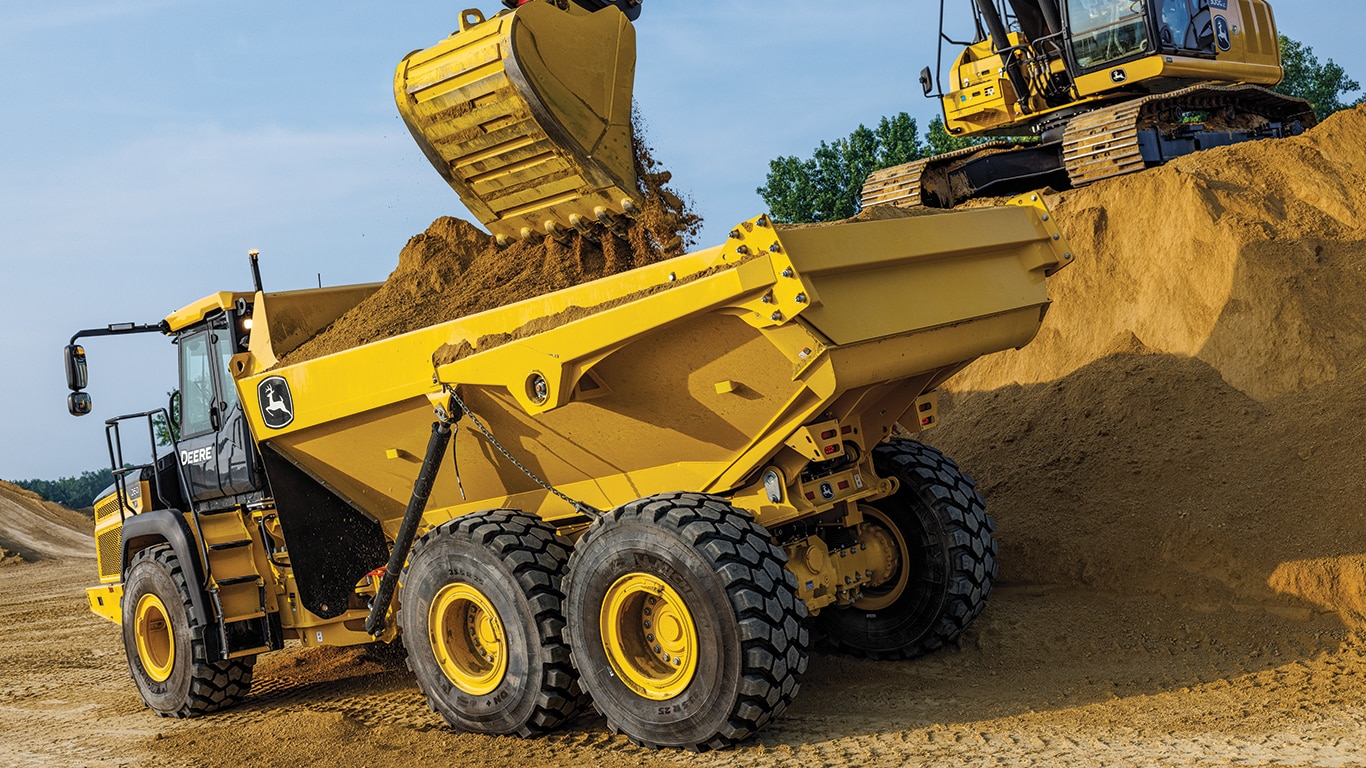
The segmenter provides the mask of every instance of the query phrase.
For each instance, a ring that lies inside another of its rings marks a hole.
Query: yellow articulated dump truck
[[[1044,279],[1073,258],[1038,196],[1024,196],[1010,206],[780,230],[764,215],[736,226],[724,244],[312,360],[289,360],[289,354],[376,291],[377,285],[266,293],[252,254],[253,291],[215,293],[149,325],[124,324],[77,332],[65,352],[71,413],[91,413],[84,337],[160,331],[176,344],[180,382],[169,407],[108,419],[105,431],[117,483],[94,506],[99,583],[87,591],[92,610],[121,625],[130,673],[147,706],[162,716],[193,717],[233,705],[248,694],[256,657],[294,642],[305,646],[401,643],[428,704],[457,730],[526,736],[557,729],[592,704],[612,728],[642,745],[709,749],[741,742],[780,715],[798,692],[812,626],[845,650],[878,658],[913,658],[954,640],[982,610],[996,573],[994,525],[970,479],[954,462],[910,436],[936,424],[936,387],[979,356],[1029,343],[1049,307]],[[426,154],[498,240],[613,236],[643,202],[629,122],[635,0],[508,0],[512,8],[489,19],[468,10],[456,35],[401,62],[395,82],[400,111]],[[171,449],[157,454],[159,424]]]
[[[273,293],[257,291],[209,295],[153,325],[123,325],[77,333],[66,355],[73,413],[90,412],[83,336],[160,330],[179,348],[180,382],[173,408],[109,419],[107,431],[118,483],[95,507],[100,583],[87,591],[93,611],[121,624],[131,674],[148,706],[161,715],[194,716],[233,704],[247,694],[255,657],[296,640],[306,646],[401,641],[430,705],[459,730],[529,735],[557,728],[592,703],[610,725],[643,745],[709,748],[732,744],[762,729],[791,702],[806,664],[809,624],[851,652],[882,658],[916,657],[953,640],[982,610],[996,570],[993,524],[970,478],[937,450],[905,436],[936,424],[936,387],[981,354],[1023,346],[1035,335],[1048,306],[1044,279],[1072,258],[1041,202],[1025,197],[1014,205],[886,220],[778,230],[763,216],[736,227],[724,245],[306,362],[279,366],[278,360],[374,290],[375,285]],[[123,447],[161,415],[176,428],[173,450],[143,466],[127,464]]]

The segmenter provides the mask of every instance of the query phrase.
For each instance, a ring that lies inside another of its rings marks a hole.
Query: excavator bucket
[[[563,240],[574,228],[589,234],[599,225],[611,226],[640,206],[631,117],[635,56],[635,28],[615,6],[592,12],[572,3],[535,0],[486,20],[477,9],[462,12],[460,30],[433,47],[410,54],[396,68],[395,95],[399,111],[423,152],[475,215],[502,244],[549,235]]]

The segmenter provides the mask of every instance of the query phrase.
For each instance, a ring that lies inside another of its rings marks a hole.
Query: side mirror
[[[68,409],[71,415],[78,416],[88,415],[91,412],[93,407],[92,400],[89,394],[85,392],[72,392],[68,397]]]
[[[181,391],[177,389],[170,393],[169,398],[167,411],[168,421],[168,431],[173,442],[180,440],[181,412],[181,404],[182,398]]]
[[[84,348],[76,344],[72,344],[65,347],[64,356],[66,376],[69,389],[73,392],[78,392],[86,388],[88,384],[88,370]]]
[[[925,97],[931,97],[934,90],[934,82],[931,70],[928,66],[921,70],[919,77],[919,82]]]

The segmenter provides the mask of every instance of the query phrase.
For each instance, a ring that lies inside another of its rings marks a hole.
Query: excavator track
[[[1194,112],[1216,112],[1232,110],[1236,113],[1264,118],[1269,124],[1282,123],[1281,136],[1296,133],[1315,125],[1315,117],[1308,102],[1283,95],[1255,85],[1198,85],[1094,110],[1070,120],[1063,136],[1063,158],[1072,186],[1078,187],[1160,164],[1178,155],[1166,155],[1160,142],[1144,147],[1139,136],[1150,128],[1156,128],[1161,135],[1180,128],[1177,123],[1164,119],[1164,115]],[[1194,151],[1205,149],[1197,133],[1189,140]],[[1238,141],[1216,139],[1212,146]],[[1217,138],[1226,134],[1210,134]]]
[[[1016,146],[1011,142],[990,142],[872,172],[863,185],[861,195],[863,208],[881,205],[895,205],[901,207],[952,207],[941,198],[946,197],[947,173],[958,161],[994,149],[1006,149]]]
[[[863,207],[888,204],[906,207],[950,208],[974,197],[1004,192],[1021,193],[1020,185],[1078,187],[1161,164],[1184,154],[1262,137],[1295,135],[1316,123],[1309,103],[1253,85],[1200,85],[1096,108],[1070,119],[1059,143],[1029,144],[995,141],[871,173],[862,189]],[[1182,126],[1178,116],[1194,112],[1211,113],[1211,125]],[[1240,120],[1245,124],[1230,130],[1214,130],[1215,119],[1230,123]]]

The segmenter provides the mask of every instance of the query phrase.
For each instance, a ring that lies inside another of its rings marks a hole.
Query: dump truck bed
[[[411,492],[432,421],[432,399],[452,387],[498,441],[540,480],[597,508],[608,508],[655,492],[684,489],[719,493],[737,487],[780,450],[800,427],[835,407],[873,443],[923,395],[977,356],[1024,345],[1035,335],[1048,304],[1043,278],[1072,258],[1041,202],[1024,198],[1009,206],[897,219],[778,230],[763,216],[734,229],[727,244],[303,363],[256,371],[249,357],[238,364],[239,388],[257,440],[389,529],[396,527]],[[574,507],[551,493],[468,427],[455,437],[455,463],[442,466],[427,510],[437,520],[475,510],[511,506],[554,520],[576,516]],[[273,427],[263,416],[267,379],[286,382],[293,405],[290,423]],[[263,296],[256,309],[270,326],[271,301]]]

